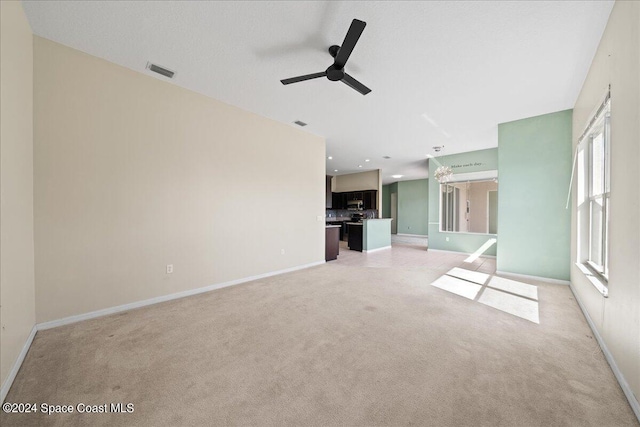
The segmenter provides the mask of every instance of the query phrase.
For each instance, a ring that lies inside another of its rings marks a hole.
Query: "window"
[[[585,226],[581,231],[584,240],[582,262],[588,269],[599,276],[605,285],[608,278],[609,268],[609,221],[610,187],[609,171],[610,157],[609,153],[610,143],[610,103],[608,99],[600,109],[583,135],[581,142],[585,158],[584,165],[586,177],[584,181],[587,186],[587,196],[586,200],[587,208]]]

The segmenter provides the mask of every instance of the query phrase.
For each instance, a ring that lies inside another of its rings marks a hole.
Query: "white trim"
[[[473,232],[457,231],[440,231],[438,232],[442,234],[457,235],[462,235],[483,236],[489,236],[497,238],[498,234],[486,233]]]
[[[374,252],[387,249],[391,249],[393,247],[391,246],[384,246],[386,247],[377,248],[369,250],[363,250],[363,252],[368,253]]]
[[[398,236],[413,237],[428,238],[428,235],[411,234],[397,233],[395,234]]]
[[[584,264],[580,263],[575,263],[576,267],[582,272],[587,279],[598,291],[604,298],[608,298],[608,288],[602,283],[600,279],[591,272]]]
[[[29,349],[38,330],[37,325],[34,325],[22,349],[14,363],[6,379],[2,385],[0,392],[0,401],[3,403],[12,385]]]
[[[580,299],[572,283],[569,284],[570,289],[582,312],[607,361],[626,397],[632,409],[639,421],[640,421],[640,405],[629,385],[615,362],[615,360],[609,350],[587,311]]]
[[[489,170],[474,172],[457,173],[456,174],[454,170],[453,178],[442,184],[447,184],[452,183],[468,181],[489,180],[496,178],[498,178],[498,170],[494,169],[493,170]]]
[[[81,314],[41,323],[36,325],[38,330],[44,330],[78,322],[138,308],[163,302],[177,299],[202,293],[247,282],[304,269],[323,264],[327,261],[321,261],[276,271],[215,284],[203,287],[161,296],[126,304]]]
[[[459,251],[455,251],[438,249],[433,249],[428,247],[427,249],[428,251],[439,252],[454,254],[463,255],[472,255],[472,253],[463,252]],[[478,257],[485,258],[491,258],[495,260],[496,256],[490,255],[481,255]]]
[[[521,274],[502,271],[496,271],[496,274],[518,278],[530,279],[549,283],[561,285],[570,285],[570,281],[566,280],[556,279],[539,276]]]

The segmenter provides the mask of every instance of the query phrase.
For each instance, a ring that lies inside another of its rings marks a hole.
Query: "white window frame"
[[[610,206],[610,149],[611,145],[610,130],[610,99],[607,97],[587,127],[581,138],[579,143],[584,145],[586,165],[586,186],[588,226],[579,233],[585,241],[586,252],[580,261],[589,273],[593,274],[604,287],[608,286],[609,268],[609,228]],[[601,134],[603,135],[603,153],[602,168],[598,171],[594,171],[593,139]],[[593,236],[593,205],[601,200],[602,206],[600,236]],[[592,186],[594,173],[601,173],[603,192],[595,195]],[[600,239],[601,243],[600,251],[602,260],[602,265],[595,261],[592,252],[594,239]]]

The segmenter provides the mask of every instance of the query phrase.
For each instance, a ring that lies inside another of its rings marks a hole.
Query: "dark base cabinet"
[[[340,226],[339,229],[339,240],[343,240],[346,233],[346,225],[345,227],[346,222],[342,221],[330,221],[326,223],[330,225],[336,225]]]
[[[356,225],[348,224],[348,245],[350,250],[354,250],[362,252],[363,248],[363,224]]]
[[[339,244],[340,226],[334,226],[332,227],[326,227],[325,238],[325,261],[329,261],[337,259],[339,252]]]

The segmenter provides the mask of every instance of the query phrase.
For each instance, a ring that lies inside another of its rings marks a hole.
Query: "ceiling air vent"
[[[297,124],[299,126],[303,127],[307,125],[308,124],[298,120],[293,123]]]
[[[148,62],[146,68],[153,72],[157,73],[169,78],[173,78],[175,72],[168,69],[149,62]]]

